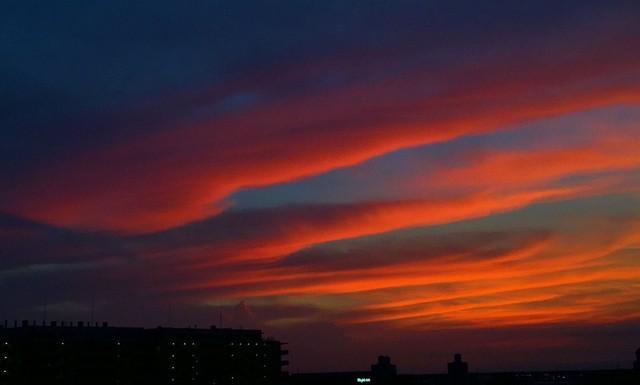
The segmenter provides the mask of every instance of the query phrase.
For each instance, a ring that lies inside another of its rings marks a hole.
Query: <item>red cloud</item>
[[[502,56],[479,55],[446,69],[412,69],[381,79],[268,99],[244,109],[204,121],[176,117],[162,129],[80,154],[70,154],[68,158],[34,171],[23,180],[17,181],[3,195],[3,207],[10,213],[59,225],[136,232],[144,232],[167,228],[214,215],[224,207],[223,198],[239,188],[279,183],[358,163],[375,156],[406,147],[501,129],[516,123],[612,104],[636,103],[640,102],[640,57],[627,34],[636,27],[622,21],[603,31],[603,26],[590,26],[587,35],[603,32],[581,50],[571,50],[562,44],[574,44],[574,40],[557,37],[544,43],[545,51],[502,49]],[[306,71],[299,69],[284,80],[262,77],[253,78],[253,88],[266,91],[280,87],[279,80],[295,84],[318,70],[312,67]],[[222,86],[221,90],[190,99],[196,111],[206,102],[215,103],[245,86],[242,81]],[[318,67],[338,68],[351,62],[335,62]],[[182,115],[190,107],[183,102],[178,109]]]

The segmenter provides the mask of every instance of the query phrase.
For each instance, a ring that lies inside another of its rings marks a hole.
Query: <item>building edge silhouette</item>
[[[106,324],[77,322],[76,324],[51,322],[47,325],[24,321],[19,326],[16,321],[11,328],[6,320],[0,328],[0,385],[100,385],[105,384],[136,385],[186,384],[205,385],[278,385],[286,382],[286,372],[282,369],[289,363],[282,358],[288,353],[283,347],[284,343],[264,337],[261,330],[220,328],[211,325],[210,329],[157,327],[153,329],[129,327],[113,327]]]

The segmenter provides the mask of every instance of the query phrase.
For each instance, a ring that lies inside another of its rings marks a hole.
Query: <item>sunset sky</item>
[[[379,354],[389,354],[402,372],[443,371],[452,354],[461,351],[473,370],[496,370],[628,366],[640,344],[640,5],[639,1],[308,1],[8,1],[0,9],[0,319],[42,319],[45,306],[48,320],[88,321],[93,304],[95,319],[118,325],[144,325],[255,327],[289,343],[291,371],[366,369]]]

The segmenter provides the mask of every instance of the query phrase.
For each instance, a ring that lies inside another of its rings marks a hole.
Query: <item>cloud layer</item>
[[[0,15],[1,81],[8,85],[0,94],[6,112],[0,115],[3,137],[0,147],[0,311],[7,318],[39,318],[46,302],[52,318],[85,318],[94,299],[98,313],[119,323],[153,325],[166,322],[169,307],[175,323],[261,327],[292,344],[300,358],[291,358],[299,370],[344,369],[368,365],[369,356],[389,352],[410,370],[435,369],[448,358],[451,345],[466,349],[481,367],[504,361],[502,369],[527,367],[536,353],[561,364],[602,366],[624,357],[640,321],[638,250],[640,246],[640,97],[639,10],[635,2],[588,2],[488,4],[473,2],[291,2],[287,7],[247,2],[194,2],[188,6],[163,2],[45,5],[26,2],[4,4]],[[616,335],[598,338],[603,352],[585,344],[584,335],[604,327]],[[313,346],[303,336],[310,331],[327,340],[328,348]],[[321,368],[315,361],[329,352],[344,352]]]

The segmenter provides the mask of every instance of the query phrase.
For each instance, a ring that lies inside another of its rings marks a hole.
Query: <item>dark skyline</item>
[[[79,322],[73,324],[53,321],[46,324],[35,324],[24,320],[19,327],[0,326],[0,385],[83,385],[87,384],[104,385],[213,385],[282,385],[286,376],[286,351],[280,342],[264,338],[260,330],[235,329],[210,327],[206,328],[140,328],[112,327],[107,324]]]
[[[478,370],[552,369],[629,367],[640,342],[640,8],[638,1],[210,1],[82,1],[48,2],[9,0],[0,7],[0,320],[106,320],[115,325],[153,327],[221,324],[228,327],[258,328],[290,345],[292,371],[326,371],[366,369],[377,354],[388,354],[404,372],[439,372],[458,350]]]

